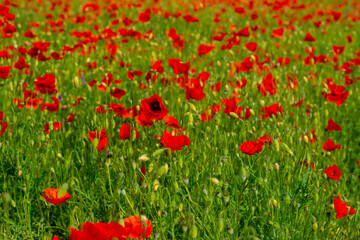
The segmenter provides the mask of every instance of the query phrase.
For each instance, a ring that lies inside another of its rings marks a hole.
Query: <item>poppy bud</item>
[[[78,76],[75,76],[74,80],[73,78],[73,84],[75,88],[79,88],[80,86],[80,82]],[[105,86],[106,88],[106,85]]]
[[[193,122],[193,116],[191,112],[189,115],[189,124],[191,124],[192,126]]]
[[[285,198],[285,203],[289,204],[291,200],[289,195],[286,195]]]
[[[175,181],[174,186],[175,191],[176,193],[179,188],[177,181],[176,183]]]
[[[177,102],[180,106],[181,102],[181,100],[180,96],[177,100]]]
[[[7,192],[6,192],[2,194],[3,198],[4,198],[5,202],[9,202],[11,199],[10,194]]]
[[[156,150],[153,154],[154,158],[155,157],[160,155],[167,149],[164,148]]]
[[[149,173],[153,171],[154,167],[154,164],[152,163],[150,163],[147,170],[148,170]]]
[[[58,153],[57,156],[58,158],[62,159],[63,157],[61,153]]]
[[[250,111],[251,115],[255,115],[255,113],[253,109],[250,109]]]
[[[11,206],[15,208],[16,208],[16,203],[12,198],[10,201]]]
[[[189,182],[189,178],[187,177],[183,177],[183,179],[182,179],[184,184],[187,185]]]
[[[152,206],[155,202],[156,196],[154,192],[151,192],[150,197],[150,203]]]
[[[195,112],[197,112],[197,110],[194,104],[193,104],[189,102],[188,103],[189,105],[191,110]]]
[[[242,166],[240,170],[240,175],[242,180],[245,181],[247,176],[246,175],[246,169]]]
[[[216,178],[210,178],[211,182],[215,184],[215,185],[219,185],[220,183],[220,181]]]
[[[277,208],[278,206],[278,204],[276,200],[274,198],[274,201],[273,199],[271,203],[274,208]]]
[[[159,177],[160,177],[165,174],[167,173],[168,168],[166,167],[167,165],[166,163],[163,167],[162,165],[158,170],[158,174],[157,172],[158,176]]]
[[[294,154],[290,148],[284,143],[282,143],[283,148],[284,146],[285,151],[289,153],[289,154],[293,156]]]
[[[197,231],[198,233],[197,228],[195,224],[195,222],[193,226],[192,225],[191,234],[192,238],[196,238],[197,236]]]
[[[313,223],[312,227],[313,231],[317,231],[318,227],[318,225],[315,221],[315,223]]]
[[[309,140],[307,136],[305,134],[304,138],[303,138],[305,143],[308,144]]]
[[[239,116],[234,112],[230,112],[230,116],[235,118],[238,119],[239,119]]]
[[[255,134],[256,130],[255,125],[254,127],[253,125],[252,130]]]
[[[154,190],[157,191],[157,190],[160,186],[159,180],[157,179],[155,179],[153,183]]]
[[[219,218],[218,221],[218,231],[221,232],[223,231],[224,227],[224,219],[223,218]]]
[[[223,199],[225,204],[227,204],[229,202],[230,198],[230,196],[226,194],[224,194]]]
[[[279,152],[280,148],[279,142],[278,139],[275,138],[274,141],[274,145],[277,152]]]

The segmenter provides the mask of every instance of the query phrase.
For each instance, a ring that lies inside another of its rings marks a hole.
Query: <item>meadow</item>
[[[214,0],[192,1],[146,0],[132,1],[98,0],[87,1],[41,0],[1,0],[0,8],[0,239],[86,239],[90,240],[141,239],[360,239],[360,70],[360,3],[355,0],[298,1],[294,0],[265,1],[256,0],[230,1]]]

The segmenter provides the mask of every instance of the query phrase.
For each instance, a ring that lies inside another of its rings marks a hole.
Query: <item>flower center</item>
[[[160,105],[158,101],[151,103],[150,107],[152,111],[161,111],[161,109]]]

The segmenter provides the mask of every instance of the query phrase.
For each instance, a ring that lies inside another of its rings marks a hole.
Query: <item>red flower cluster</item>
[[[46,74],[43,76],[37,78],[34,82],[36,91],[39,91],[44,94],[50,94],[57,93],[56,87],[55,84],[55,77],[54,75],[50,73],[51,74]]]
[[[275,95],[277,93],[276,82],[277,82],[276,80],[271,73],[270,73],[265,76],[266,77],[262,80],[261,84],[257,84],[259,90],[263,96],[266,96],[268,92],[271,97],[271,95]]]
[[[146,220],[142,222],[141,218],[138,216],[131,216],[123,220],[123,225],[117,222],[103,223],[102,222],[96,223],[85,222],[82,226],[82,230],[78,230],[71,228],[70,240],[111,240],[116,239],[120,240],[149,238],[153,230],[153,228],[150,220]]]
[[[260,118],[263,120],[267,118],[273,117],[271,116],[274,115],[277,117],[277,113],[280,113],[282,116],[283,111],[284,111],[282,107],[277,103],[276,104],[272,104],[272,105],[268,107],[266,106],[260,109]]]

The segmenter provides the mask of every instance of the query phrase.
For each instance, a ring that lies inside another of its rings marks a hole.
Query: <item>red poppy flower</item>
[[[14,105],[15,103],[19,109],[25,107],[29,109],[32,107],[35,110],[39,107],[37,106],[43,102],[43,99],[41,98],[25,100],[20,100],[22,99],[15,98],[13,101]]]
[[[0,66],[0,78],[5,79],[6,79],[12,76],[13,75],[9,75],[10,69],[13,67],[11,66]]]
[[[280,29],[276,29],[272,31],[272,33],[271,37],[275,37],[280,39],[281,38],[282,38],[284,30],[283,28],[278,28]]]
[[[247,43],[244,45],[248,50],[252,52],[256,51],[257,47],[257,43],[255,42],[250,42],[248,43]]]
[[[317,40],[309,33],[306,33],[306,35],[304,39],[304,41],[308,41],[313,42]]]
[[[24,37],[29,38],[35,38],[36,36],[31,30],[28,30],[24,33]]]
[[[51,130],[58,131],[62,128],[62,124],[58,122],[53,122],[53,129]],[[46,123],[43,130],[46,134],[49,134],[50,127],[49,123]]]
[[[97,107],[96,106],[95,111],[100,114],[105,114],[105,110],[104,106],[101,105]]]
[[[333,51],[336,56],[341,55],[343,52],[345,48],[345,46],[341,46],[333,45],[332,48]]]
[[[118,88],[115,88],[114,90],[109,93],[114,97],[118,99],[120,99],[127,93],[123,90]]]
[[[322,147],[324,151],[333,151],[337,149],[339,150],[341,149],[341,145],[340,144],[336,145],[331,139],[328,139],[323,145],[323,147]]]
[[[74,121],[77,114],[68,113],[70,114],[67,116],[67,122],[69,122],[69,123]]]
[[[183,135],[182,131],[181,130],[175,131],[178,129],[174,129],[170,134],[167,130],[165,130],[163,135],[160,140],[160,144],[161,143],[163,147],[168,148],[173,152],[176,150],[181,150],[183,146],[188,145],[186,146],[190,146],[190,142],[191,143],[188,137]],[[179,134],[178,136],[174,134],[176,134],[177,131]],[[156,138],[159,136],[155,136]]]
[[[200,79],[191,79],[189,83],[185,86],[186,99],[188,100],[190,99],[194,99],[197,101],[203,100],[206,95],[203,91],[204,86],[205,86],[203,82],[200,81]]]
[[[334,131],[340,131],[342,130],[341,126],[339,126],[336,122],[331,119],[328,120],[328,126],[327,124],[326,130],[331,131],[331,132]]]
[[[266,75],[262,81],[261,84],[257,84],[258,88],[263,96],[266,96],[268,92],[270,96],[273,95],[275,95],[277,92],[276,84],[276,80],[271,73],[270,73]]]
[[[102,129],[100,134],[98,130],[94,131],[92,131],[88,132],[88,135],[91,141],[93,142],[95,138],[98,138],[99,140],[98,147],[97,147],[100,152],[105,149],[108,144],[108,141],[106,131],[105,129]]]
[[[0,130],[1,128],[0,132],[0,136],[2,136],[4,134],[7,127],[7,122],[2,121],[3,119],[3,113],[4,112],[0,111]]]
[[[119,135],[121,140],[125,140],[132,137],[131,136],[131,135],[134,130],[136,133],[136,139],[139,139],[140,136],[138,131],[128,124],[123,124],[120,129]]]
[[[131,216],[123,220],[125,221],[124,222],[125,226],[128,230],[128,234],[129,232],[128,238],[133,239],[141,239],[142,237],[149,238],[153,230],[153,228],[150,220],[148,218],[145,223],[141,223],[141,218],[138,216]]]
[[[340,181],[340,179],[341,173],[339,169],[335,163],[333,166],[326,168],[324,172],[326,173],[329,178],[337,180],[339,183]]]
[[[186,22],[191,23],[195,22],[199,22],[199,19],[190,15],[186,15],[183,17]]]
[[[355,210],[351,207],[339,199],[340,195],[338,195],[337,198],[334,199],[334,205],[336,214],[337,212],[336,218],[340,218],[344,217],[348,214],[353,215],[351,214],[355,214]]]
[[[271,143],[272,137],[265,134],[263,136],[257,139],[257,142],[264,146],[267,142],[267,146],[269,146]]]
[[[179,124],[176,118],[172,116],[166,116],[164,117],[164,121],[166,125],[166,126],[174,128],[179,128]]]
[[[69,240],[100,240],[98,239],[105,240],[109,240],[116,239],[123,240],[127,239],[128,235],[128,229],[117,222],[104,223],[100,222],[101,223],[95,223],[85,222],[82,226],[82,230],[77,230],[73,228],[70,228],[71,231]]]
[[[138,18],[139,22],[146,22],[150,21],[151,17],[150,13],[151,15],[151,12],[149,8],[147,9],[143,12],[138,15]]]
[[[59,104],[60,104],[59,100],[55,97],[51,97],[52,101],[54,101],[53,105],[52,103],[44,103],[41,107],[41,111],[45,112],[45,109],[51,112],[56,112],[59,108]]]
[[[303,165],[307,168],[311,167],[313,170],[315,166],[316,165],[312,162],[310,162],[310,166],[305,160],[301,162],[300,163],[301,167]]]
[[[78,97],[74,104],[73,104],[69,107],[73,107],[79,105],[81,101],[85,100],[85,99],[80,97],[79,99]]]
[[[277,115],[277,113],[280,113],[282,116],[283,111],[284,111],[282,107],[277,103],[276,104],[272,104],[272,105],[268,107],[266,106],[260,109],[260,117],[263,121],[265,118],[269,118],[273,116],[271,115]]]
[[[201,44],[198,49],[198,54],[200,58],[203,55],[205,55],[212,51],[214,48],[214,46],[209,46],[202,44]]]
[[[247,37],[249,37],[250,36],[249,27],[245,27],[238,32],[234,33],[234,36]]]
[[[69,200],[72,197],[67,193],[66,192],[63,196],[59,197],[58,196],[58,190],[60,189],[46,189],[44,190],[46,194],[42,193],[41,195],[45,198],[46,201],[53,204],[54,205],[59,205]]]
[[[109,112],[114,112],[116,113],[115,116],[120,116],[125,118],[129,118],[133,117],[137,115],[136,106],[132,109],[130,108],[126,108],[121,104],[109,103]],[[133,114],[130,113],[132,112]]]
[[[248,155],[252,155],[256,153],[260,153],[262,150],[262,145],[259,143],[255,142],[251,140],[250,140],[246,142],[245,142],[240,145],[240,149],[242,152],[243,153]]]
[[[136,116],[136,123],[140,125],[149,127],[153,125],[153,120],[157,120],[158,121],[162,119],[166,116],[169,111],[166,108],[163,103],[163,100],[156,94],[154,94],[154,95],[141,101],[141,108],[138,116]]]
[[[222,41],[227,34],[228,33],[221,33],[220,35],[212,36],[210,37],[215,41]]]
[[[34,82],[36,91],[39,91],[44,94],[50,94],[57,93],[56,87],[55,84],[55,77],[54,75],[50,73],[51,74],[46,74],[43,76],[37,78]]]
[[[345,92],[345,87],[336,85],[337,84],[331,84],[327,83],[328,86],[331,92],[327,94],[325,93],[323,93],[323,97],[327,98],[329,102],[333,102],[338,106],[342,105],[345,101],[347,98],[349,94],[349,92]]]
[[[168,59],[168,63],[170,66],[170,67],[174,69],[174,74],[177,75],[184,73],[184,74],[188,74],[188,72],[190,68],[190,61],[189,61],[186,63],[182,63],[180,59]]]
[[[150,220],[147,219],[146,221],[142,222],[140,216],[131,216],[123,220],[125,221],[123,225],[117,222],[103,223],[95,223],[85,222],[82,226],[82,230],[78,230],[71,228],[70,240],[106,240],[119,239],[117,240],[136,239],[149,238],[153,230],[153,228]]]
[[[214,118],[215,114],[216,113],[221,111],[221,106],[219,105],[215,105],[211,107],[211,110],[209,109],[204,113],[201,114],[201,121],[205,122],[209,121],[209,120]],[[209,112],[210,110],[210,114]]]
[[[18,61],[16,62],[14,66],[16,69],[23,70],[24,68],[28,68],[31,66],[27,64],[26,65],[25,59],[21,56],[20,56]]]

